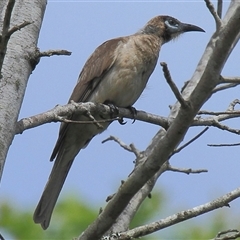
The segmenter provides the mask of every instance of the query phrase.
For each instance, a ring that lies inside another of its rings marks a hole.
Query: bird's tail
[[[70,168],[73,162],[74,158],[75,157],[71,158],[70,159],[68,154],[63,152],[63,154],[59,153],[56,159],[48,181],[46,185],[40,200],[34,213],[33,219],[35,223],[40,223],[42,227],[44,230],[48,228],[53,210],[59,195],[64,183]]]

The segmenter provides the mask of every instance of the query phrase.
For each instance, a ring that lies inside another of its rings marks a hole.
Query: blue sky
[[[71,56],[56,56],[48,58],[43,58],[30,78],[19,118],[31,116],[48,110],[59,104],[65,104],[68,100],[82,67],[86,60],[98,45],[109,39],[132,34],[144,26],[148,20],[158,15],[169,15],[179,19],[180,21],[197,25],[204,29],[207,33],[193,32],[187,33],[176,40],[163,46],[158,60],[167,62],[173,78],[178,87],[182,87],[184,82],[190,79],[199,60],[215,28],[215,23],[203,1],[101,1],[53,1],[49,0],[39,38],[39,48],[43,51],[50,49],[65,49],[73,52]],[[181,210],[209,201],[239,186],[239,148],[209,148],[207,143],[238,142],[240,137],[213,128],[182,152],[172,157],[171,164],[177,167],[194,168],[207,168],[209,172],[196,175],[189,175],[167,172],[159,179],[156,189],[163,189],[169,201],[169,211],[164,214],[172,214],[176,209]],[[110,135],[117,136],[127,144],[134,143],[139,150],[144,150],[149,143],[159,127],[136,121],[133,125],[129,119],[127,124],[122,126],[114,122],[104,133],[94,138],[87,148],[81,151],[76,158],[65,184],[60,197],[73,192],[81,198],[97,207],[103,206],[108,195],[114,193],[122,180],[126,179],[133,167],[134,155],[123,150],[115,142],[100,143]],[[52,167],[49,158],[57,138],[59,123],[51,123],[25,132],[21,135],[16,136],[9,151],[1,184],[0,199],[8,199],[22,207],[30,207],[34,210],[42,193]],[[147,88],[135,105],[136,109],[142,110],[164,116],[169,116],[169,106],[175,103],[175,98],[164,78],[159,63],[150,79]],[[225,110],[230,102],[239,96],[239,87],[214,95],[210,101],[201,108],[207,110],[221,111]],[[239,44],[229,59],[223,71],[223,76],[239,76],[240,49]],[[231,209],[222,211],[231,211],[239,214],[240,199],[231,203]],[[186,141],[201,131],[202,127],[190,129],[185,138]],[[238,127],[237,121],[228,121],[233,126]],[[229,3],[225,2],[225,10]]]

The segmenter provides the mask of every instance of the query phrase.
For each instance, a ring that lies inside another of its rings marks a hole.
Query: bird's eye
[[[178,22],[177,22],[172,19],[169,19],[165,21],[165,24],[170,27],[178,28],[179,25]]]

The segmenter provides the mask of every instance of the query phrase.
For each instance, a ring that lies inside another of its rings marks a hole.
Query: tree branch
[[[10,22],[13,9],[15,4],[15,0],[9,0],[6,9],[3,22],[2,32],[0,36],[0,80],[2,77],[2,67],[5,56],[6,55],[7,47],[8,42],[12,34],[18,30],[19,30],[32,23],[32,22],[25,21],[21,24],[17,25],[13,27],[9,30],[10,26]]]
[[[213,239],[216,240],[229,240],[236,239],[240,237],[240,231],[239,231],[236,229],[230,229],[228,230],[219,232],[215,238]]]
[[[186,147],[196,140],[206,132],[209,128],[207,127],[205,128],[198,134],[193,138],[185,144],[178,148],[179,149],[174,150],[174,152],[170,155],[172,156],[177,153],[178,153]]]
[[[47,123],[61,121],[70,122],[64,118],[76,112],[84,114],[88,112],[101,112],[102,115],[106,117],[108,121],[118,120],[118,117],[123,117],[131,119],[133,118],[132,114],[130,110],[126,108],[119,108],[119,112],[114,118],[110,118],[110,114],[112,114],[111,108],[107,105],[101,104],[96,104],[89,102],[85,103],[72,103],[62,106],[58,105],[52,109],[46,112],[37,115],[22,119],[17,122],[16,127],[15,134],[20,134],[24,131]],[[138,111],[134,119],[159,125],[167,129],[168,123],[166,118],[162,117],[142,111]],[[88,123],[92,124],[94,121],[85,122],[83,123]],[[100,121],[95,121],[98,122]]]
[[[156,222],[151,223],[147,225],[135,228],[128,231],[119,233],[120,236],[115,239],[124,240],[130,240],[130,239],[142,237],[152,233],[181,222],[185,221],[194,217],[199,216],[203,214],[219,208],[225,207],[229,207],[229,203],[236,199],[240,197],[240,188],[238,188],[228,193],[217,199],[207,203],[178,213]]]
[[[70,56],[71,54],[71,52],[66,50],[51,50],[40,52],[40,51],[37,47],[34,52],[29,53],[28,58],[30,64],[32,68],[32,70],[34,70],[36,66],[40,61],[41,57],[48,57],[56,55],[60,56],[61,55]]]
[[[140,151],[133,145],[135,144],[126,145],[128,144],[126,144],[118,138],[114,136],[111,136],[106,139],[101,142],[104,143],[108,141],[114,141],[118,143],[123,149],[128,151],[134,153],[136,157],[139,157],[140,155]]]
[[[220,19],[222,18],[222,14],[223,2],[222,0],[218,0],[217,9],[217,13]]]
[[[180,173],[184,173],[189,175],[190,174],[197,174],[207,172],[209,171],[206,169],[195,169],[195,170],[190,168],[186,169],[187,168],[178,168],[174,167],[169,164],[167,168],[168,171],[178,172]]]
[[[162,69],[164,73],[165,78],[170,87],[174,94],[176,98],[180,103],[182,106],[182,107],[186,108],[189,107],[188,103],[184,99],[179,91],[177,87],[173,81],[171,77],[170,72],[166,63],[165,62],[161,62],[160,64],[162,67]]]
[[[205,0],[206,5],[210,12],[214,18],[216,23],[216,27],[217,31],[219,30],[222,24],[221,18],[220,17],[216,11],[213,5],[210,1],[211,0]]]
[[[73,53],[72,52],[65,50],[49,50],[47,51],[39,52],[39,57],[49,57],[55,55],[59,55],[57,56],[61,55],[64,55],[69,56]]]

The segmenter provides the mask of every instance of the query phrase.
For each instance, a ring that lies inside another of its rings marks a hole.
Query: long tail
[[[33,219],[35,223],[40,223],[42,227],[44,230],[48,228],[53,210],[59,195],[64,183],[71,166],[73,162],[74,158],[69,158],[69,156],[66,152],[62,154],[58,154],[57,159],[55,160],[53,168],[49,177],[49,179],[44,190],[40,200],[34,213]]]

